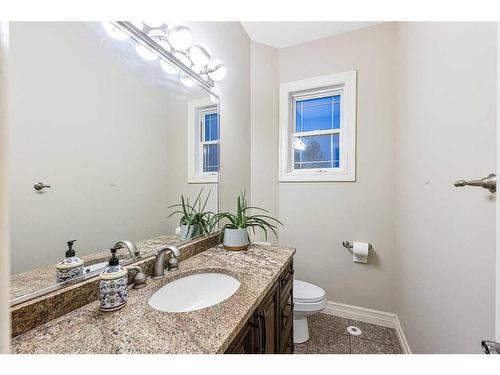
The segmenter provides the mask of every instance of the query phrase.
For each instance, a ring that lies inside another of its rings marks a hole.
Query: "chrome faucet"
[[[166,252],[170,252],[172,256],[168,263],[168,270],[172,271],[178,269],[178,258],[180,257],[180,253],[179,249],[175,246],[169,246],[162,249],[156,254],[155,262],[154,260],[152,275],[152,279],[161,279],[164,275],[164,259]]]
[[[127,240],[123,240],[119,241],[112,247],[117,248],[121,248],[125,247],[128,249],[130,256],[130,258],[134,258],[134,255],[137,256],[141,253],[140,252],[132,242]]]
[[[487,340],[483,340],[481,343],[482,348],[485,354],[500,354],[500,342],[489,341]]]

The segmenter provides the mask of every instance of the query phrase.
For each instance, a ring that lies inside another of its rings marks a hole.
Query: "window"
[[[218,107],[211,99],[203,99],[189,102],[188,107],[188,167],[189,171],[188,180],[189,183],[216,183],[218,180],[220,145],[220,131]]]
[[[300,81],[285,83],[280,86],[280,181],[355,181],[355,118],[356,96],[356,72],[342,73]]]
[[[200,152],[202,152],[203,158],[200,158],[201,164],[200,169],[203,173],[214,172],[219,172],[219,121],[217,109],[216,108],[211,110],[205,110],[201,111],[200,116],[201,119],[200,124],[201,140],[200,144],[201,148]]]

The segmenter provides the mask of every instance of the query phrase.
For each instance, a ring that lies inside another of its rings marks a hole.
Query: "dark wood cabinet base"
[[[294,350],[293,337],[293,264],[291,260],[287,265],[277,281],[272,287],[264,299],[254,312],[248,322],[229,346],[225,353],[228,354],[292,354]]]

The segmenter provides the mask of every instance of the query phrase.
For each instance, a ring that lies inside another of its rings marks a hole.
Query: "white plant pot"
[[[197,236],[202,233],[201,232],[201,227],[197,224],[192,225],[182,224],[180,228],[180,240],[185,240],[190,239]]]
[[[247,229],[230,229],[226,228],[224,231],[224,236],[223,245],[224,249],[234,251],[239,251],[246,250],[249,244],[248,237]]]

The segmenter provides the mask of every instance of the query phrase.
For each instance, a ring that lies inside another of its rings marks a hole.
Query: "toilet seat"
[[[295,305],[300,304],[310,304],[314,305],[315,304],[319,306],[326,300],[326,294],[323,289],[315,285],[299,280],[294,279],[293,284],[293,298]],[[310,310],[313,310],[312,305]]]

